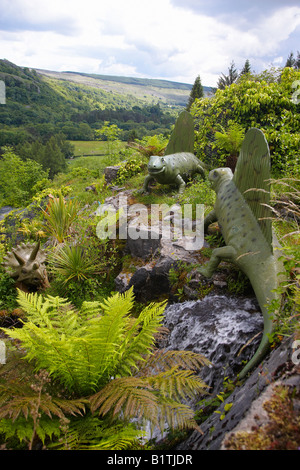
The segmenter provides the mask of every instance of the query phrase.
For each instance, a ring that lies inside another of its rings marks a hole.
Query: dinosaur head
[[[154,175],[157,174],[162,173],[165,171],[165,167],[166,163],[164,157],[154,155],[150,157],[148,164],[148,171],[149,173]]]
[[[223,182],[227,180],[231,180],[233,176],[233,174],[230,168],[220,168],[210,171],[209,175],[209,179],[211,182],[212,186],[215,191],[217,191],[219,187],[221,182]]]
[[[18,282],[26,284],[26,285],[36,287],[41,285],[45,282],[47,277],[46,270],[44,263],[46,259],[46,255],[40,248],[40,244],[39,241],[36,245],[24,244],[18,246],[10,252],[4,257],[4,266],[6,271]]]

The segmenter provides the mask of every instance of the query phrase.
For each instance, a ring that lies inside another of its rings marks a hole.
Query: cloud
[[[238,16],[240,20],[243,19],[249,22],[255,22],[259,17],[268,15],[283,7],[299,6],[299,0],[250,0],[226,0],[228,1],[220,0],[185,0],[184,4],[181,0],[171,0],[171,3],[175,6],[190,10],[197,14],[202,14],[217,17],[224,16],[234,18]]]
[[[233,59],[240,69],[248,57],[257,72],[272,62],[279,64],[279,57],[287,58],[288,54],[299,42],[300,12],[299,1],[288,0],[281,2],[274,0],[233,1],[213,0],[209,2],[202,0],[152,0],[148,3],[135,0],[112,0],[108,2],[91,0],[26,0],[1,0],[0,38],[1,50],[5,57],[19,65],[54,70],[69,70],[104,74],[152,77],[192,83],[199,74],[204,85],[215,85],[221,73],[225,71]]]
[[[39,31],[43,32],[47,31],[51,31],[63,34],[75,34],[78,30],[78,26],[70,16],[62,9],[56,8],[54,7],[56,0],[49,1],[44,3],[37,0],[26,0],[26,2],[19,0],[1,0],[0,15],[0,30],[13,32],[28,31]]]

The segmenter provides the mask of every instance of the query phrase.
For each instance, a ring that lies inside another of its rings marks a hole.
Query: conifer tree
[[[186,109],[188,111],[190,111],[191,107],[195,100],[196,99],[203,97],[204,93],[203,91],[203,87],[201,83],[200,75],[199,74],[195,80],[195,81],[191,91],[188,103]]]
[[[235,65],[234,61],[232,61],[230,66],[228,69],[228,75],[226,75],[222,73],[218,81],[218,83],[217,85],[219,89],[225,89],[226,86],[230,86],[232,84],[236,81],[238,77],[238,73],[235,67]]]
[[[244,66],[240,74],[241,75],[243,75],[251,72],[251,66],[248,58],[245,62]]]
[[[289,56],[288,57],[286,62],[285,67],[290,67],[294,68],[298,70],[300,69],[300,53],[298,50],[297,54],[297,58],[296,59],[293,52],[290,52]]]

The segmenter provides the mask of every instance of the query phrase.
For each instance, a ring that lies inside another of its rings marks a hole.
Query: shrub
[[[273,171],[278,173],[293,172],[300,168],[298,163],[300,138],[299,133],[300,121],[299,104],[292,99],[294,91],[293,83],[300,79],[300,72],[290,68],[286,68],[282,70],[279,78],[273,74],[252,75],[248,74],[243,76],[235,83],[222,90],[217,90],[213,97],[204,99],[196,100],[192,107],[191,112],[195,118],[196,138],[195,148],[197,155],[212,167],[220,166],[220,160],[221,154],[215,146],[215,133],[220,125],[226,129],[229,121],[237,123],[246,131],[251,127],[257,127],[263,131],[269,144],[271,154]]]
[[[45,230],[49,235],[53,237],[55,243],[62,243],[67,238],[70,233],[70,229],[78,214],[79,206],[77,202],[71,200],[65,201],[61,193],[60,193],[58,198],[54,198],[50,200],[46,210],[43,210],[43,213],[46,220]]]
[[[17,207],[25,207],[36,193],[35,186],[39,181],[44,181],[48,176],[48,172],[43,170],[40,164],[32,160],[23,161],[10,149],[6,148],[0,162],[0,205],[11,205]]]

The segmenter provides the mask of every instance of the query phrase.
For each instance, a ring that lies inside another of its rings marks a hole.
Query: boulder
[[[104,169],[105,180],[107,184],[110,184],[117,178],[119,169],[120,169],[120,166],[109,166]]]

